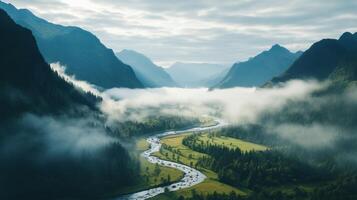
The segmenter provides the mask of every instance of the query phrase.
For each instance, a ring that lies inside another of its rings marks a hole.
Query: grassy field
[[[251,151],[264,151],[268,149],[268,147],[261,145],[245,141],[239,139],[222,136],[218,137],[216,136],[212,137],[208,134],[201,134],[200,136],[199,134],[198,140],[201,141],[206,144],[206,143],[218,145],[223,145],[233,149],[238,148],[241,150],[246,152]]]
[[[204,182],[193,187],[181,190],[173,193],[163,194],[153,198],[153,199],[160,200],[169,199],[175,196],[183,196],[187,197],[192,195],[192,190],[194,190],[198,193],[206,194],[215,192],[220,193],[231,193],[232,191],[238,194],[245,195],[250,192],[248,190],[240,189],[235,188],[225,184],[219,182],[218,178],[216,173],[210,170],[200,167],[196,166],[197,161],[200,157],[209,155],[196,152],[187,147],[182,144],[182,140],[191,133],[187,133],[189,134],[185,134],[174,136],[169,136],[161,139],[162,143],[171,147],[169,148],[161,148],[162,150],[154,154],[156,156],[162,159],[169,160],[182,163],[183,164],[194,167],[198,169],[208,177]],[[245,148],[253,150],[262,149],[260,145],[255,146],[252,143],[250,148],[248,145],[242,141],[235,141],[237,140],[230,141],[228,137],[224,139],[222,139],[222,144],[223,142],[226,144],[234,143],[236,146],[240,144]],[[203,136],[202,135],[203,139],[207,136]]]
[[[238,194],[246,195],[251,191],[244,189],[238,189],[222,183],[218,181],[218,175],[214,172],[208,169],[196,166],[198,158],[209,155],[196,152],[187,147],[182,144],[182,140],[191,133],[190,133],[180,135],[170,136],[160,139],[163,146],[159,152],[154,153],[154,155],[162,159],[178,162],[198,169],[208,177],[204,182],[195,186],[172,193],[166,193],[153,198],[153,199],[160,200],[171,199],[178,196],[184,196],[186,197],[191,196],[193,189],[198,193],[207,194],[215,192],[220,193],[231,193],[232,191]],[[168,181],[171,182],[178,182],[184,175],[181,171],[174,169],[160,166],[152,164],[140,156],[141,153],[149,148],[149,145],[144,138],[137,141],[136,146],[137,152],[135,153],[140,161],[140,171],[142,180],[139,184],[132,187],[125,188],[121,190],[121,194],[131,193],[158,186],[165,184],[166,185]],[[212,137],[207,134],[200,134],[197,140],[207,143],[221,145],[225,145],[232,148],[239,148],[243,151],[257,151],[266,150],[267,147],[233,138],[225,137]],[[207,121],[207,124],[214,123],[211,121]]]
[[[163,184],[167,184],[167,182],[176,182],[180,180],[184,176],[183,172],[172,168],[164,167],[150,163],[147,160],[140,156],[141,153],[149,148],[149,144],[147,143],[145,139],[139,139],[136,144],[137,153],[135,153],[138,158],[140,162],[140,171],[141,179],[140,184],[133,186],[121,189],[118,193],[122,194],[126,194],[140,191],[158,186]]]

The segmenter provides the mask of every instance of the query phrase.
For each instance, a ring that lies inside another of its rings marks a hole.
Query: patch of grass
[[[196,192],[204,194],[211,194],[215,192],[220,193],[224,193],[228,194],[233,191],[238,194],[245,195],[250,191],[246,190],[241,190],[219,182],[218,179],[218,175],[214,172],[208,169],[196,166],[197,160],[201,157],[210,155],[197,152],[183,145],[182,141],[184,138],[193,133],[189,133],[185,134],[177,135],[165,137],[160,140],[163,145],[160,152],[156,152],[154,155],[162,159],[167,160],[178,162],[186,165],[191,166],[199,170],[203,173],[208,177],[204,182],[189,188],[165,194],[163,194],[153,198],[154,199],[169,199],[173,196],[183,196],[188,197],[192,195],[192,190],[196,190]]]
[[[140,191],[151,188],[154,188],[161,185],[176,182],[181,180],[184,175],[184,173],[180,171],[173,168],[165,167],[153,164],[149,162],[144,158],[140,156],[141,153],[149,148],[149,145],[144,138],[137,141],[136,146],[137,151],[135,153],[140,163],[140,180],[137,185],[132,186],[121,189],[118,193],[121,194],[128,194]]]
[[[261,145],[249,142],[234,138],[222,136],[214,136],[210,135],[207,133],[208,134],[203,134],[199,135],[198,140],[203,142],[205,144],[223,145],[233,149],[238,148],[242,151],[246,152],[253,151],[263,151],[268,150],[268,147]]]
[[[163,145],[160,151],[153,154],[153,155],[158,157],[161,159],[173,161],[181,163],[192,167],[196,166],[197,160],[201,157],[206,156],[208,155],[204,154],[194,151],[187,147],[182,144],[182,140],[187,136],[190,134],[182,134],[180,135],[169,136],[161,139],[161,142]]]
[[[178,194],[183,196],[186,197],[190,196],[192,194],[192,190],[196,190],[197,193],[207,195],[207,194],[211,194],[215,192],[220,193],[228,194],[232,192],[233,191],[237,193],[238,194],[245,195],[247,194],[247,190],[241,190],[225,184],[211,178],[209,178],[200,184],[196,185],[191,188],[184,189],[178,192]]]

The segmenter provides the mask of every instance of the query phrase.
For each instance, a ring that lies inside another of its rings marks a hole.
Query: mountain
[[[166,69],[166,70],[171,76],[180,86],[187,87],[209,87],[212,85],[209,85],[212,79],[214,79],[220,74],[224,72],[227,68],[224,66],[218,64],[200,63],[186,63],[178,62],[173,64],[170,68]]]
[[[53,72],[40,53],[35,40],[30,30],[21,27],[14,23],[4,11],[0,9],[0,21],[1,25],[0,36],[0,41],[1,45],[0,52],[0,66],[1,70],[0,77],[0,102],[1,118],[5,118],[29,111],[36,112],[58,112],[62,109],[77,106],[84,106],[90,108],[95,109],[95,105],[96,97],[78,90],[74,87],[63,80],[54,72]]]
[[[118,143],[107,144],[96,148],[94,144],[106,137],[106,130],[103,122],[98,116],[99,112],[95,106],[99,99],[76,88],[62,79],[52,70],[41,55],[31,31],[17,24],[8,16],[6,12],[0,9],[0,98],[0,182],[1,188],[0,199],[103,199],[104,195],[108,195],[132,182],[135,178],[133,163],[127,151]]]
[[[122,61],[127,64],[131,66],[139,79],[146,87],[174,87],[178,85],[172,80],[172,79],[170,75],[162,68],[154,64],[149,58],[142,54],[132,50],[124,50],[120,52],[115,55]]]
[[[279,45],[275,45],[267,51],[265,51],[247,61],[234,64],[228,73],[221,82],[214,87],[221,88],[227,88],[240,86],[241,87],[251,87],[260,86],[270,80],[274,77],[279,75],[285,71],[302,53],[300,52],[292,53],[287,49]]]
[[[211,78],[207,78],[207,79],[202,81],[202,82],[205,86],[210,87],[214,86],[220,83],[221,79],[222,81],[228,73],[230,69],[231,68],[225,68],[223,71],[210,77]]]
[[[24,9],[16,9],[13,5],[0,2],[0,7],[6,11],[16,23],[31,30],[35,37],[40,51],[48,63],[59,62],[66,67],[66,71],[68,74],[75,75],[77,79],[83,80],[104,88],[120,87],[137,88],[144,87],[137,78],[131,67],[123,63],[115,56],[114,52],[103,45],[98,38],[91,33],[77,27],[70,27],[53,24],[37,17],[28,10]]]
[[[270,82],[274,83],[283,82],[293,79],[307,79],[311,78],[319,80],[324,80],[328,78],[341,79],[356,80],[357,56],[357,33],[353,34],[346,31],[339,39],[324,39],[313,44],[284,74],[275,78]]]

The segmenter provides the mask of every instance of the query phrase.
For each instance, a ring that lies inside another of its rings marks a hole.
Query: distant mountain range
[[[270,83],[276,84],[274,83],[284,82],[293,79],[309,79],[311,78],[321,80],[331,79],[331,80],[349,83],[357,80],[357,33],[351,34],[353,33],[346,32],[338,39],[324,39],[315,43],[298,59],[294,63],[285,73],[273,79]]]
[[[167,72],[161,67],[154,64],[149,58],[142,54],[132,50],[124,50],[116,54],[119,59],[132,67],[140,81],[147,87],[174,87],[178,85],[175,82]]]
[[[292,53],[287,49],[279,45],[275,45],[270,49],[263,52],[252,58],[247,61],[234,64],[227,74],[214,88],[246,87],[253,87],[260,86],[270,80],[274,77],[279,75],[289,68],[289,67],[295,60],[301,56],[302,52]]]
[[[35,40],[30,30],[24,28],[14,23],[6,13],[0,9],[0,22],[1,26],[0,37],[0,66],[1,70],[0,77],[0,118],[10,118],[15,117],[25,112],[44,113],[57,113],[70,108],[79,106],[83,106],[88,108],[95,109],[96,97],[78,90],[68,83],[63,80],[54,72],[53,72],[40,53]]]
[[[221,79],[222,75],[227,69],[227,67],[218,64],[202,63],[188,63],[176,62],[171,67],[166,69],[166,70],[171,76],[174,80],[176,82],[182,87],[210,87],[212,83],[216,83],[217,79]]]
[[[87,81],[103,88],[121,87],[136,88],[142,88],[143,84],[139,81],[131,67],[123,63],[115,56],[114,52],[103,45],[97,37],[89,32],[77,27],[70,27],[53,24],[36,16],[26,9],[18,9],[11,5],[0,1],[0,8],[4,9],[11,17],[15,22],[31,30],[35,37],[40,50],[45,59],[48,63],[59,62],[67,67],[66,73],[77,76],[76,78]]]

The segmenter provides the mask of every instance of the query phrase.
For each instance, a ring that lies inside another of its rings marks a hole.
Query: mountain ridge
[[[0,8],[4,9],[16,23],[31,30],[35,37],[39,48],[46,61],[49,63],[58,62],[66,66],[66,74],[75,75],[78,79],[87,81],[98,86],[106,89],[114,87],[143,88],[142,84],[137,78],[131,67],[123,63],[117,58],[112,50],[103,45],[97,37],[93,34],[80,28],[72,26],[65,26],[54,24],[36,16],[30,11],[26,9],[18,9],[11,4],[7,4],[0,1]]]
[[[180,86],[185,87],[208,87],[212,86],[207,84],[209,84],[216,79],[219,74],[224,72],[228,68],[220,64],[204,63],[194,63],[176,62],[169,67],[165,69],[171,76]]]
[[[96,97],[88,93],[79,90],[59,77],[57,73],[53,72],[40,53],[35,40],[30,30],[16,25],[6,12],[0,9],[0,16],[3,29],[0,32],[0,41],[2,45],[0,55],[0,64],[2,71],[0,75],[0,89],[2,117],[15,116],[24,112],[35,112],[39,113],[46,112],[60,112],[61,109],[81,105],[91,109],[95,110]],[[18,38],[12,41],[11,38]]]
[[[337,39],[323,39],[319,41],[314,43],[300,58],[296,60],[293,64],[286,72],[279,76],[272,79],[270,83],[275,84],[281,82],[285,82],[292,79],[309,79],[313,78],[321,81],[327,79],[339,68],[343,67],[344,64],[349,63],[349,65],[354,65],[355,62],[354,59],[357,55],[357,33],[351,34],[353,33],[345,32]]]
[[[151,61],[152,60],[143,54],[133,50],[125,49],[120,52],[116,53],[116,56],[125,63],[131,66],[137,75],[140,81],[147,87],[173,87],[177,86],[177,84],[171,77],[162,67],[158,66]]]
[[[293,53],[284,47],[277,44],[275,44],[268,50],[264,51],[253,57],[244,62],[235,63],[231,68],[227,75],[216,85],[212,88],[227,88],[240,86],[241,87],[255,87],[260,86],[270,80],[274,77],[282,73],[301,55],[300,51]]]

